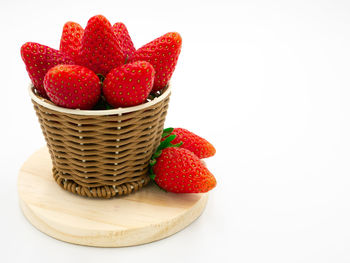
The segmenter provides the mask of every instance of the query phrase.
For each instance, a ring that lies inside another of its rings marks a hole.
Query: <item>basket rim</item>
[[[154,105],[160,102],[166,98],[170,94],[171,86],[169,82],[164,93],[150,101],[136,106],[121,108],[105,110],[89,110],[71,109],[65,108],[48,103],[46,99],[40,97],[34,93],[33,88],[35,87],[31,83],[28,88],[31,99],[40,105],[52,110],[67,114],[83,115],[92,116],[114,115],[133,112],[135,111],[142,110],[146,108]]]

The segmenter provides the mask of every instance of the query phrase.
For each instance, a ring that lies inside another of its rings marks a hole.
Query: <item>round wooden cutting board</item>
[[[39,230],[57,239],[76,244],[101,247],[117,247],[138,245],[147,243],[161,239],[180,231],[200,216],[206,205],[208,194],[174,194],[165,192],[152,184],[135,193],[122,197],[107,200],[101,199],[91,199],[78,196],[64,190],[59,187],[54,180],[51,172],[52,166],[48,150],[44,147],[32,155],[23,165],[19,173],[18,186],[20,205],[25,216]]]

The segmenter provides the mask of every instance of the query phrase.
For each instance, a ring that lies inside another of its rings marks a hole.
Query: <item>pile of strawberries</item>
[[[182,40],[180,35],[175,32],[168,33],[152,41],[136,50],[126,27],[123,23],[116,23],[112,26],[108,20],[102,15],[98,15],[89,19],[85,30],[78,23],[68,22],[64,25],[59,51],[46,46],[31,42],[25,43],[21,48],[21,55],[26,67],[27,71],[38,94],[43,97],[49,99],[58,106],[69,108],[86,110],[96,108],[96,105],[103,105],[102,109],[136,106],[146,102],[151,92],[157,92],[166,87],[173,73],[181,50]]]

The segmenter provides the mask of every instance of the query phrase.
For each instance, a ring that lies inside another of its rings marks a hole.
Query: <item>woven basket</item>
[[[88,197],[109,198],[119,195],[125,195],[138,190],[149,182],[148,169],[149,161],[160,140],[168,107],[170,92],[170,87],[165,88],[158,96],[144,104],[133,107],[105,110],[73,110],[59,107],[37,95],[31,85],[29,89],[31,98],[50,152],[53,165],[53,176],[55,180],[62,188],[75,194]]]

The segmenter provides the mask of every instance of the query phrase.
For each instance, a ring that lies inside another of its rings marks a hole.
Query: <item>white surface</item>
[[[0,67],[1,81],[1,145],[0,160],[2,169],[0,198],[2,204],[0,241],[2,262],[229,262],[350,262],[350,122],[350,1],[237,1],[170,1],[144,1],[137,3],[126,1],[85,1],[84,6],[75,1],[60,1],[56,3],[45,1],[2,1],[0,5],[1,59]],[[210,194],[207,208],[200,219],[180,233],[161,241],[142,246],[118,249],[103,249],[75,246],[55,240],[39,232],[28,223],[20,212],[16,190],[17,171],[24,160],[44,143],[27,91],[28,78],[19,54],[20,46],[27,41],[35,41],[57,48],[63,24],[69,19],[85,25],[89,17],[101,13],[113,22],[122,21],[127,25],[137,47],[168,31],[178,30],[183,38],[183,50],[172,80],[173,88],[167,126],[181,126],[198,133],[211,141],[217,147],[217,156],[207,161],[208,166],[217,177],[219,186]]]

